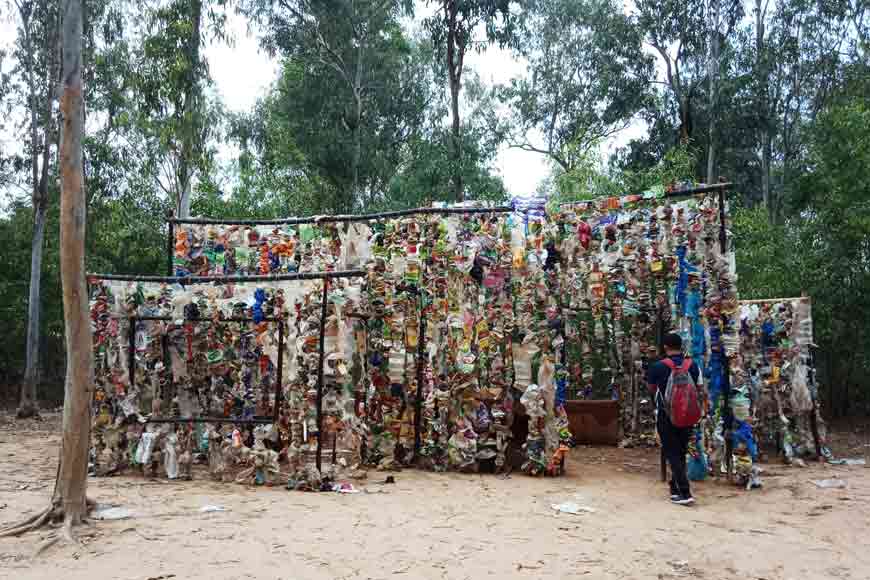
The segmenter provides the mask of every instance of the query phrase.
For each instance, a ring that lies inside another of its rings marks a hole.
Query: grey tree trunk
[[[718,115],[718,84],[720,51],[719,38],[720,0],[710,0],[709,14],[710,24],[710,50],[708,67],[709,83],[709,95],[710,115],[708,141],[707,183],[714,183],[718,180],[716,174],[716,122]]]
[[[37,393],[40,375],[39,350],[40,346],[41,282],[45,226],[49,200],[48,189],[50,154],[53,121],[52,116],[57,70],[59,30],[57,21],[53,27],[48,21],[45,27],[54,32],[45,36],[44,51],[49,64],[42,80],[46,97],[42,110],[37,104],[40,99],[35,76],[35,49],[30,32],[31,15],[21,10],[22,24],[25,31],[24,46],[27,56],[28,103],[30,110],[32,201],[34,215],[31,252],[31,264],[28,303],[28,319],[26,345],[26,366],[17,415],[20,419],[38,415],[38,402]],[[40,116],[44,133],[40,145],[38,131]],[[40,170],[40,147],[42,160]]]
[[[353,198],[350,206],[346,210],[351,211],[355,203],[361,200],[361,196],[359,180],[359,169],[361,158],[361,127],[362,105],[362,76],[363,40],[358,40],[357,58],[354,79],[354,88],[355,122],[353,134],[354,140],[353,163],[353,173],[352,194]]]
[[[83,101],[81,69],[82,45],[82,0],[63,0],[63,92],[61,102],[63,122],[60,156],[61,194],[60,229],[60,259],[65,328],[67,365],[62,429],[61,460],[55,490],[54,504],[63,508],[66,526],[80,524],[87,512],[86,486],[91,417],[90,406],[93,384],[92,338],[88,308],[88,297],[85,275],[86,202],[82,168]]]
[[[770,101],[768,91],[769,82],[765,25],[766,9],[761,0],[755,0],[756,32],[755,44],[756,56],[756,77],[757,93],[756,97],[758,114],[760,118],[761,146],[761,184],[763,204],[768,213],[768,219],[772,223],[774,219],[773,204],[771,193],[771,131],[772,123],[770,117]]]
[[[445,12],[447,19],[448,31],[446,43],[446,60],[451,101],[452,129],[451,133],[453,164],[453,194],[454,200],[459,202],[464,201],[464,189],[462,179],[462,168],[461,125],[459,107],[459,100],[464,57],[466,46],[464,40],[459,37],[458,26],[458,8],[456,0],[446,0],[445,5]]]
[[[37,390],[39,379],[40,304],[40,297],[44,236],[46,217],[46,199],[38,200],[34,208],[34,225],[31,254],[31,266],[28,305],[28,317],[26,351],[26,366],[17,413],[18,418],[26,418],[38,415]]]
[[[771,144],[770,131],[765,127],[762,134],[762,157],[761,161],[762,175],[762,191],[763,203],[768,213],[769,218],[772,222],[774,217],[773,204],[771,193]]]
[[[190,60],[190,73],[187,82],[187,93],[185,97],[185,112],[189,118],[184,121],[184,131],[177,183],[179,190],[177,194],[176,215],[180,218],[190,217],[193,173],[196,166],[194,159],[197,149],[197,141],[200,137],[200,96],[199,77],[200,73],[199,66],[201,42],[201,30],[202,0],[191,0],[191,15],[192,29],[188,47],[188,56]]]
[[[459,83],[458,79],[454,86],[451,86],[452,112],[452,136],[454,163],[454,172],[453,179],[454,199],[459,202],[464,201],[464,188],[462,176],[462,147],[461,126],[459,108]]]

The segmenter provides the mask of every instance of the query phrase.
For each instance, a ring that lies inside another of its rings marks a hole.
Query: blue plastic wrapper
[[[255,302],[252,309],[253,313],[253,319],[256,324],[262,322],[265,317],[262,308],[263,303],[266,301],[265,291],[261,288],[256,289],[254,294]]]
[[[691,446],[692,452],[688,453],[687,464],[687,476],[692,481],[701,481],[707,478],[708,470],[708,463],[704,447],[700,429],[696,428],[691,435],[694,440],[694,445]]]
[[[757,460],[757,447],[751,425],[743,421],[736,420],[737,429],[733,430],[732,441],[735,448],[740,444],[744,444],[745,445],[753,460]]]
[[[701,452],[697,457],[693,456],[690,456],[687,463],[687,474],[690,481],[701,481],[707,478],[708,466],[705,453]]]

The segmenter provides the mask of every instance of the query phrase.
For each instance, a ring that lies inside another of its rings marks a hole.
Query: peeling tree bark
[[[85,254],[86,206],[82,166],[83,99],[81,71],[82,39],[82,0],[63,0],[63,93],[61,104],[63,127],[60,157],[61,191],[60,238],[61,258],[61,276],[66,338],[67,368],[62,432],[61,461],[55,491],[54,503],[62,507],[67,526],[76,525],[82,521],[87,512],[86,488],[87,480],[87,462],[90,432],[90,404],[93,381],[92,340],[88,310],[88,299],[85,275]]]
[[[63,521],[65,539],[74,541],[72,528],[82,523],[93,503],[86,498],[88,456],[91,424],[90,409],[93,381],[92,337],[89,314],[85,264],[86,205],[82,161],[82,141],[84,114],[81,65],[82,57],[82,0],[62,0],[62,76],[63,92],[60,103],[62,122],[60,153],[61,200],[60,207],[60,265],[65,327],[67,366],[60,457],[55,485],[50,504],[45,510],[21,522],[0,530],[0,538],[19,535],[51,523]],[[55,534],[38,549],[37,554],[58,539]]]

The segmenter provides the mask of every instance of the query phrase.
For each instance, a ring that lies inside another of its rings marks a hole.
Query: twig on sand
[[[532,565],[520,563],[516,564],[518,572],[519,571],[524,569],[535,570],[543,568],[544,562],[540,560],[536,564]]]

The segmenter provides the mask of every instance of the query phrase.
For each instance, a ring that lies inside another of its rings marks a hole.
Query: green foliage
[[[18,201],[10,204],[0,222],[0,238],[4,243],[4,250],[0,255],[0,324],[4,329],[6,339],[0,345],[0,402],[4,396],[13,404],[16,390],[8,387],[16,384],[24,374],[28,291],[33,220],[33,212],[29,204]],[[63,372],[63,328],[62,303],[60,291],[59,250],[58,191],[54,188],[49,190],[50,201],[47,212],[43,260],[40,340],[42,376],[43,382],[40,395],[62,396]]]
[[[568,153],[575,159],[573,168],[569,171],[562,171],[557,168],[554,175],[555,190],[552,194],[554,202],[559,203],[592,199],[598,197],[618,196],[646,191],[652,187],[693,180],[697,158],[697,151],[687,146],[677,146],[666,152],[661,160],[653,166],[642,169],[626,169],[621,171],[612,167],[608,169],[602,166],[598,150],[594,148],[582,154]]]
[[[452,201],[452,196],[450,192],[454,160],[451,154],[451,137],[448,131],[440,129],[430,135],[422,135],[415,138],[407,145],[410,152],[408,162],[402,166],[390,183],[388,195],[381,204],[370,206],[371,210],[401,209],[425,206],[435,201]],[[467,124],[462,133],[464,143],[461,173],[467,199],[481,201],[504,202],[508,195],[501,178],[492,174],[488,168],[494,157],[494,151],[482,145],[482,137],[476,133],[481,129]]]
[[[818,355],[826,399],[831,411],[838,414],[870,409],[870,392],[865,384],[870,367],[870,334],[864,322],[870,315],[870,185],[865,178],[870,162],[870,110],[863,92],[859,91],[857,96],[846,96],[820,115],[808,134],[806,170],[797,183],[790,212],[782,223],[771,225],[765,208],[739,209],[734,218],[740,293],[745,297],[771,298],[795,296],[805,292],[812,298],[816,342],[820,346]]]
[[[629,169],[622,172],[618,177],[619,182],[622,190],[628,193],[640,193],[654,186],[662,185],[666,186],[677,182],[694,181],[698,159],[698,151],[688,145],[677,145],[665,153],[658,163],[651,167],[640,171],[636,171]]]
[[[529,66],[527,75],[515,79],[500,91],[500,98],[511,113],[509,121],[512,145],[525,150],[545,154],[567,171],[573,170],[576,163],[585,163],[588,151],[600,141],[624,128],[642,108],[650,104],[650,82],[653,72],[652,58],[642,51],[642,33],[617,3],[610,0],[541,0],[534,3],[529,15],[528,32],[520,46]],[[530,138],[535,131],[543,136],[542,145]]]

